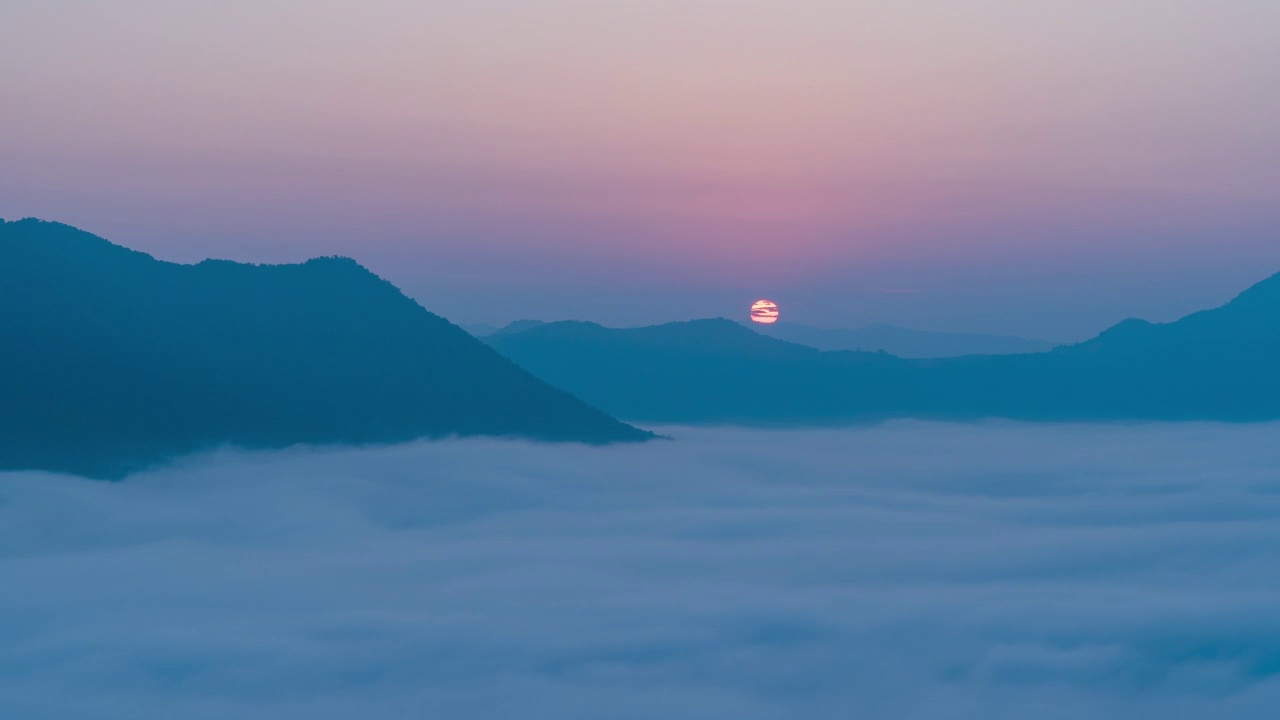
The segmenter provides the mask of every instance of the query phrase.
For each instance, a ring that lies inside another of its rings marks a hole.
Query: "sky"
[[[282,262],[323,254],[352,255],[433,310],[462,323],[572,318],[627,325],[719,315],[744,318],[751,301],[763,296],[779,302],[784,320],[839,327],[888,321],[926,329],[1015,333],[1052,340],[1081,339],[1129,315],[1164,321],[1219,302],[1280,269],[1280,6],[1270,0],[810,0],[186,0],[0,2],[0,218],[34,216],[67,222],[165,259]]]
[[[1280,536],[1280,450],[1274,425],[1075,426],[895,424],[821,432],[666,428],[675,441],[605,448],[477,439],[376,448],[216,453],[109,483],[35,473],[0,473],[0,716],[19,718],[347,719],[354,718],[706,719],[983,718],[1006,720],[1269,718],[1280,700],[1280,571],[1273,553]]]

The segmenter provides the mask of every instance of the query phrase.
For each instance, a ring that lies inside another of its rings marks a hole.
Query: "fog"
[[[823,432],[666,428],[673,441],[605,448],[484,440],[428,442],[381,448],[213,453],[111,484],[30,472],[0,474],[0,716],[19,718],[883,718],[1134,718],[1270,717],[1280,700],[1280,426],[1156,425],[1118,426],[955,425],[904,422]]]

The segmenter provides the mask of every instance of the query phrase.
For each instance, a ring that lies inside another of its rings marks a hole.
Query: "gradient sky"
[[[0,0],[0,218],[35,216],[68,222],[166,259],[295,260],[318,254],[352,255],[446,317],[463,322],[572,317],[627,324],[716,315],[742,317],[758,295],[778,300],[785,319],[834,326],[886,321],[933,329],[1011,332],[1057,340],[1078,339],[1130,314],[1162,321],[1222,300],[1280,268],[1280,7],[1272,0],[895,1],[607,0],[115,0]]]

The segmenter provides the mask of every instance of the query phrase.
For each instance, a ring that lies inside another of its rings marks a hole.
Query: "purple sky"
[[[1221,301],[1280,267],[1280,3],[1260,0],[901,1],[603,0],[307,0],[121,0],[111,3],[46,0],[0,9],[0,218],[36,216],[69,222],[163,258],[280,261],[336,253],[354,256],[438,312],[462,322],[571,317],[626,324],[716,315],[742,316],[758,295],[778,300],[785,320],[840,326],[883,320],[932,329],[1008,332],[1061,340],[1080,338],[1130,314],[1160,320]]]

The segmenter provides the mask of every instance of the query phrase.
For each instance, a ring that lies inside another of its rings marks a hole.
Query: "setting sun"
[[[752,322],[763,324],[771,324],[776,323],[779,319],[779,310],[777,304],[767,299],[762,299],[755,302],[751,307],[750,315]]]

